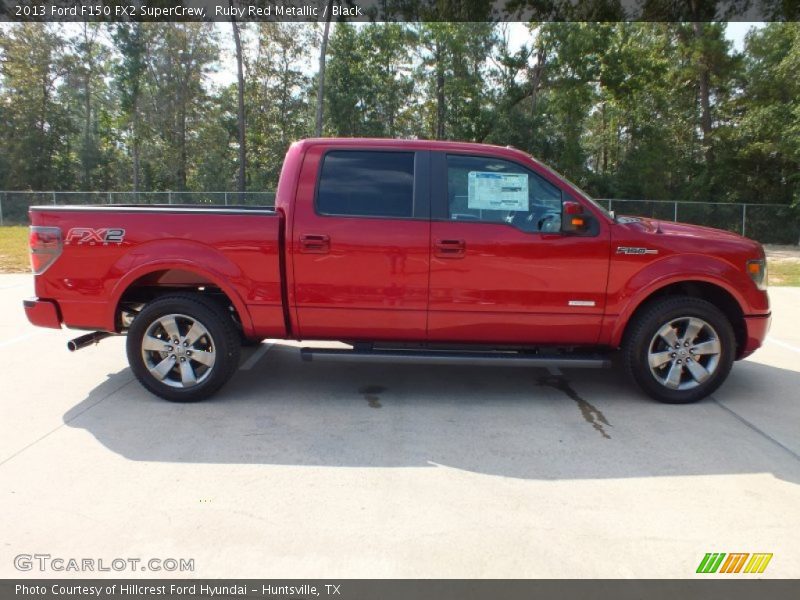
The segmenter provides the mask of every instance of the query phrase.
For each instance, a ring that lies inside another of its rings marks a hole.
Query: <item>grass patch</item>
[[[30,266],[28,250],[28,226],[5,226],[0,228],[0,273],[11,273],[30,272]]]
[[[28,254],[28,226],[6,226],[0,228],[0,273],[11,273],[30,272],[30,266]],[[769,285],[780,286],[800,286],[800,250],[795,247],[776,247],[772,253],[773,248],[768,248],[768,254],[780,254],[780,256],[768,256]]]
[[[768,283],[772,286],[800,286],[800,260],[770,260],[768,263]]]

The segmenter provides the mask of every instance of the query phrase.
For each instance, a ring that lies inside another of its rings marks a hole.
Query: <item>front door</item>
[[[569,198],[552,178],[514,162],[485,156],[437,153],[432,158],[432,174],[441,176],[432,187],[431,262],[428,337],[429,341],[480,343],[557,344],[594,344],[598,339],[603,315],[609,264],[609,233],[607,224],[598,222],[594,231],[583,235],[561,234],[560,229],[562,201]]]

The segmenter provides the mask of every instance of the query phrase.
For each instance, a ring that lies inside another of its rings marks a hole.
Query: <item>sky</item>
[[[758,22],[728,22],[726,29],[726,36],[733,44],[735,49],[740,52],[744,49],[744,40],[747,33],[753,27],[760,28],[764,26],[764,23]],[[518,49],[529,37],[529,33],[524,23],[509,23],[510,41],[512,45],[512,49]]]

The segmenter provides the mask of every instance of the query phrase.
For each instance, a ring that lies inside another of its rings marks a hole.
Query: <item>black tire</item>
[[[655,301],[644,307],[635,315],[627,329],[622,348],[622,361],[627,374],[643,391],[660,402],[672,404],[684,404],[698,401],[712,393],[724,382],[730,371],[736,352],[736,343],[732,325],[728,319],[714,304],[698,298],[685,296],[669,296]],[[697,327],[698,321],[704,324],[695,337],[691,335]],[[678,345],[671,345],[659,332],[663,333]],[[717,354],[711,354],[717,348]]]
[[[240,336],[235,324],[228,313],[218,303],[196,294],[171,294],[157,299],[146,305],[135,318],[128,332],[126,347],[128,360],[133,373],[145,388],[164,399],[177,402],[193,402],[208,398],[227,382],[237,369],[240,355]],[[175,344],[162,322],[168,324],[170,329],[177,332],[182,343]],[[160,380],[154,373],[165,373]],[[197,332],[203,332],[196,340]]]
[[[260,345],[264,338],[250,338],[240,335],[240,345],[243,347],[255,347]]]

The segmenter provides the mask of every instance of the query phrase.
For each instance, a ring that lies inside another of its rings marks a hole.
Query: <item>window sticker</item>
[[[491,172],[471,171],[468,174],[468,208],[472,209],[493,210],[522,211],[527,212],[529,208],[528,185],[528,174],[507,174]]]

